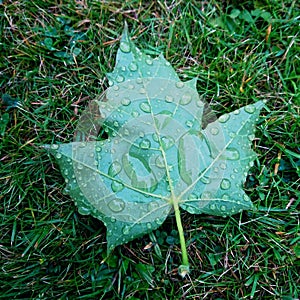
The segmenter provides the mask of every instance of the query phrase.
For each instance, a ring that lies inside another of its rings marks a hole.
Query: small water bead
[[[223,200],[228,201],[230,198],[231,197],[227,194],[223,194],[222,199]]]
[[[129,43],[124,41],[123,40],[120,44],[120,50],[125,53],[127,53],[131,51],[131,48]]]
[[[139,106],[141,110],[147,113],[150,113],[151,111],[151,106],[146,102],[142,102]]]
[[[193,126],[193,122],[191,120],[187,120],[185,123],[187,127],[191,128]]]
[[[230,117],[230,115],[229,114],[225,114],[221,116],[220,116],[218,120],[220,121],[218,122],[224,123],[228,121]]]
[[[152,224],[148,222],[146,225],[149,230],[153,229],[152,228]]]
[[[113,86],[113,90],[116,91],[120,90],[119,89],[119,87],[120,86],[117,85]]]
[[[158,136],[155,132],[154,134],[153,132],[152,137],[155,142],[158,142],[159,140]]]
[[[183,88],[184,87],[184,83],[180,81],[178,82],[176,82],[175,86],[178,88]]]
[[[128,225],[124,226],[124,229],[123,227],[122,231],[124,235],[128,235],[130,231],[130,226],[126,226]]]
[[[230,147],[226,149],[225,153],[225,157],[229,160],[238,160],[240,158],[240,154],[238,150],[235,148],[230,148]]]
[[[250,200],[249,196],[245,194],[243,196],[244,201],[249,202]]]
[[[219,165],[221,169],[225,170],[227,167],[226,163],[222,162],[223,163],[219,163],[221,164]]]
[[[192,214],[197,214],[197,210],[193,207],[192,206],[188,206],[184,208],[187,209],[185,210]]]
[[[118,121],[114,121],[113,125],[117,128],[119,127],[119,122]]]
[[[58,153],[54,156],[58,159],[62,158],[62,154],[60,153]]]
[[[170,149],[170,148],[174,145],[175,141],[173,138],[174,137],[168,136],[163,137],[161,138],[162,144],[163,149],[166,150]]]
[[[213,128],[210,128],[210,133],[213,135],[217,135],[219,133],[219,129],[215,127],[211,127]]]
[[[220,208],[221,211],[225,212],[227,209],[225,205],[221,205]]]
[[[240,114],[240,110],[239,109],[235,109],[237,110],[233,111],[233,114],[237,115]]]
[[[159,168],[165,168],[165,163],[162,155],[158,155],[155,160],[155,165]]]
[[[211,192],[205,191],[207,192],[203,192],[201,196],[201,199],[206,200],[211,200],[212,199],[212,195]]]
[[[210,204],[209,208],[212,210],[215,210],[216,209],[216,205],[214,204]]]
[[[187,94],[183,95],[179,102],[180,102],[181,105],[186,105],[190,103],[192,99],[191,95]]]
[[[165,101],[169,103],[174,101],[174,98],[171,96],[167,95],[166,97],[165,95]]]
[[[231,183],[230,180],[226,179],[222,179],[221,183],[220,185],[221,189],[226,190],[230,188],[231,187]]]
[[[137,64],[135,62],[131,62],[129,65],[129,69],[132,71],[136,71],[138,68]]]
[[[206,176],[202,176],[200,179],[201,182],[205,184],[207,184],[211,183],[211,182],[210,178]]]
[[[112,191],[116,193],[122,191],[124,189],[124,185],[121,183],[117,181],[113,181],[111,185],[111,187]]]
[[[234,132],[230,132],[229,135],[231,138],[235,138],[236,137],[236,133]]]
[[[151,143],[149,139],[145,139],[141,141],[139,145],[141,149],[149,149],[151,147]]]
[[[250,113],[248,114],[252,114],[256,111],[256,107],[253,105],[249,105],[244,107],[245,112]]]
[[[143,83],[143,79],[141,78],[137,78],[136,81],[138,84],[142,84]]]
[[[149,203],[147,208],[148,212],[151,212],[157,210],[159,208],[159,204],[155,201]]]
[[[147,92],[145,88],[140,88],[139,93],[142,94],[146,94]]]
[[[128,89],[132,90],[136,87],[132,84],[128,84],[127,88],[128,86]]]
[[[52,144],[50,147],[50,149],[55,150],[57,150],[59,147],[60,146],[56,144]]]
[[[137,111],[132,111],[132,114],[131,112],[132,117],[136,118],[141,114]]]
[[[153,60],[151,58],[147,58],[146,61],[146,62],[148,65],[152,65],[153,64]]]
[[[77,169],[81,170],[85,167],[81,164],[79,163],[75,166],[77,166]]]
[[[125,98],[121,100],[121,104],[125,106],[127,106],[131,104],[131,100],[129,98]]]
[[[255,135],[253,134],[249,134],[248,137],[249,141],[253,141],[255,139]]]
[[[116,77],[116,81],[119,83],[123,82],[125,78],[123,77],[125,76],[119,75]]]

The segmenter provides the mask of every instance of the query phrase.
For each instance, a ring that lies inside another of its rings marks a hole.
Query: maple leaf
[[[72,143],[46,146],[56,158],[67,184],[66,189],[75,202],[81,214],[89,214],[101,220],[107,228],[108,251],[156,229],[162,224],[170,213],[174,210],[180,239],[183,259],[180,273],[183,277],[188,271],[188,259],[180,213],[180,208],[194,214],[203,213],[220,216],[228,216],[254,207],[242,188],[248,171],[257,155],[250,147],[254,138],[255,123],[264,104],[260,101],[223,115],[203,129],[202,124],[204,104],[196,91],[196,80],[182,82],[168,61],[161,55],[154,59],[142,53],[129,38],[126,27],[121,38],[114,71],[107,75],[110,86],[100,98],[92,102],[81,118]]]

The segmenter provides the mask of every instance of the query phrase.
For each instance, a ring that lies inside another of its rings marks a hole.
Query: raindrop
[[[147,93],[145,88],[140,88],[139,92],[142,94],[146,94]]]
[[[230,132],[229,135],[231,138],[235,138],[236,137],[236,133],[234,132]]]
[[[175,101],[173,100],[175,99],[171,96],[168,95],[165,97],[165,101],[170,103],[171,102]]]
[[[117,128],[119,127],[119,125],[118,121],[114,121],[113,125]]]
[[[121,104],[125,106],[126,106],[130,105],[131,101],[129,98],[125,98],[121,100]]]
[[[180,104],[182,105],[186,105],[190,103],[192,99],[191,95],[187,94],[185,94],[185,96],[184,94],[180,100]]]
[[[177,88],[183,88],[184,87],[184,83],[180,81],[179,82],[175,82],[177,83],[175,84]]]
[[[243,196],[244,201],[249,202],[250,200],[249,196],[245,194]]]
[[[230,148],[230,147],[226,149],[225,155],[226,159],[231,160],[238,160],[240,158],[240,154],[238,150],[235,148]]]
[[[108,202],[108,206],[110,210],[117,213],[123,211],[125,207],[125,204],[123,200],[118,198],[115,198]]]
[[[150,106],[147,102],[142,102],[140,105],[140,109],[145,112],[148,113],[152,112],[151,111],[151,107]]]
[[[225,205],[221,205],[220,208],[221,211],[225,212],[227,209]]]
[[[158,209],[159,208],[159,204],[156,202],[150,202],[148,205],[148,212],[151,212]]]
[[[230,198],[231,197],[227,194],[224,194],[222,197],[223,200],[228,201]]]
[[[125,76],[119,75],[116,77],[116,81],[119,83],[123,82],[125,78],[123,77]]]
[[[165,165],[164,160],[162,155],[158,155],[155,160],[155,165],[159,168],[165,168]]]
[[[159,139],[157,134],[155,132],[154,134],[153,132],[152,137],[155,142],[158,142]]]
[[[141,149],[149,149],[151,147],[151,143],[149,139],[145,139],[141,141],[139,145]]]
[[[99,146],[98,146],[95,148],[96,152],[101,152],[102,150],[103,149]]]
[[[120,43],[120,50],[125,53],[126,53],[130,52],[131,48],[130,49],[130,44],[128,42],[124,42],[124,41]]]
[[[173,138],[174,137],[168,136],[164,136],[166,137],[162,137],[161,142],[162,140],[162,147],[164,150],[168,150],[169,149],[173,146],[175,142]]]
[[[62,154],[61,153],[57,153],[56,156],[57,160],[58,159],[62,158]]]
[[[216,209],[216,205],[214,204],[210,204],[209,208],[212,210],[215,210]]]
[[[226,190],[230,188],[231,187],[231,183],[230,180],[226,179],[224,179],[222,180],[220,185],[221,189]]]
[[[219,129],[215,127],[213,127],[210,129],[210,133],[213,135],[217,135],[219,133]]]
[[[197,212],[195,208],[193,207],[187,206],[189,207],[184,208],[190,213],[193,214],[197,214]]]
[[[230,117],[230,115],[228,114],[222,114],[224,115],[220,116],[218,120],[220,121],[218,122],[224,123],[228,121]]]
[[[123,227],[122,231],[124,235],[128,235],[130,231],[130,226],[126,226],[128,225],[124,226],[124,229]]]
[[[146,62],[148,65],[152,65],[153,64],[153,60],[151,58],[147,58],[146,61]]]
[[[116,162],[113,162],[110,166],[108,170],[108,175],[112,177],[114,177],[121,172],[122,168],[122,166],[118,161],[114,161]]]
[[[253,105],[247,105],[249,106],[245,106],[244,109],[247,113],[251,114],[255,112],[256,111],[256,107]]]
[[[49,147],[53,150],[57,150],[59,147],[59,145],[55,144],[54,144]]]
[[[116,193],[122,191],[124,189],[124,185],[122,183],[115,181],[113,181],[111,185],[111,187],[112,191]]]
[[[148,222],[147,225],[147,227],[150,231],[152,228],[152,224]]]
[[[252,141],[255,139],[255,135],[253,134],[249,134],[248,137],[249,140]]]
[[[138,68],[137,64],[135,62],[131,62],[129,66],[129,69],[132,71],[136,71]]]
[[[64,175],[67,176],[69,175],[69,173],[67,169],[64,170]]]
[[[205,191],[207,192],[203,192],[201,196],[201,199],[206,200],[211,200],[212,199],[212,195],[211,192]]]
[[[82,215],[86,215],[90,214],[90,209],[89,209],[85,207],[78,207],[78,212]]]
[[[135,111],[132,111],[131,116],[132,114],[132,117],[136,118],[140,115],[139,112]]]
[[[187,127],[191,128],[193,126],[193,122],[189,120],[188,119],[185,123]]]
[[[192,193],[188,196],[188,200],[197,200],[198,198],[198,196],[196,194]]]
[[[113,90],[116,91],[120,90],[119,89],[119,86],[113,86]]]
[[[139,84],[143,83],[143,79],[142,78],[138,78],[137,77],[136,82]]]
[[[237,110],[233,111],[233,114],[237,115],[240,114],[240,110],[239,109],[235,109]]]
[[[222,162],[221,164],[220,162],[220,168],[224,170],[228,167],[227,166],[226,163]]]
[[[205,184],[209,184],[211,182],[210,178],[206,176],[202,176],[203,175],[199,174],[200,178],[201,176],[200,180],[201,182]]]

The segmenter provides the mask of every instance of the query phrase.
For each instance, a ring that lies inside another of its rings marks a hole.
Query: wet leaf
[[[175,213],[183,255],[182,277],[188,272],[186,252],[179,208],[193,214],[203,213],[220,216],[228,216],[253,207],[249,198],[243,190],[243,184],[246,178],[247,172],[256,156],[251,146],[254,135],[254,126],[260,111],[264,104],[260,102],[246,106],[231,113],[223,115],[203,129],[201,128],[204,104],[196,91],[196,80],[182,82],[168,61],[161,55],[154,59],[142,53],[130,40],[126,28],[121,39],[114,70],[108,76],[110,86],[100,98],[94,101],[82,116],[77,129],[74,143],[46,146],[56,158],[66,182],[66,190],[74,200],[81,214],[89,214],[101,220],[107,228],[108,251],[110,251],[118,245],[126,243],[158,228],[173,210]],[[106,132],[106,139],[99,132]]]

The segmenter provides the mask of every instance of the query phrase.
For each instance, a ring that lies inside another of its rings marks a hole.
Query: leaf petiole
[[[176,222],[178,230],[181,248],[182,256],[182,264],[179,268],[178,271],[180,275],[184,278],[187,273],[189,273],[189,265],[187,252],[186,245],[183,228],[180,213],[180,211],[177,198],[173,200],[173,205],[175,213]]]

